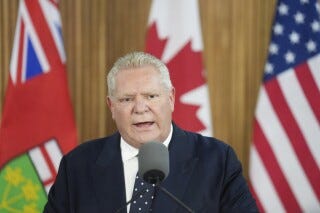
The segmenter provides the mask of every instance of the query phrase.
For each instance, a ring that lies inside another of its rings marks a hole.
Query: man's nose
[[[149,108],[147,100],[146,100],[142,98],[138,98],[135,102],[134,109],[134,113],[138,113],[139,114],[149,111]]]

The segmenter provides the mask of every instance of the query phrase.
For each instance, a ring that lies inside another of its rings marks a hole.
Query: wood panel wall
[[[268,45],[275,4],[275,0],[268,1],[260,0],[235,1],[231,0],[199,0],[200,6],[204,44],[204,61],[207,73],[215,137],[223,140],[233,146],[243,164],[246,175],[248,168],[249,146],[251,139],[251,126]],[[105,101],[106,91],[106,75],[116,58],[130,51],[137,50],[144,50],[145,35],[151,0],[91,0],[61,0],[60,8],[62,18],[65,47],[67,58],[67,70],[70,92],[74,108],[79,135],[79,143],[94,138],[104,136],[113,132],[115,128]],[[17,14],[18,0],[0,0],[0,9],[0,111],[2,109],[9,72],[9,64]]]

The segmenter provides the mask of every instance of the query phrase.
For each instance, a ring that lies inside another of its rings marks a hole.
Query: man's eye
[[[158,95],[152,94],[153,95],[148,95],[149,100],[150,99],[153,99],[157,97],[158,97]]]
[[[121,97],[120,102],[128,102],[132,101],[132,98],[122,98]]]

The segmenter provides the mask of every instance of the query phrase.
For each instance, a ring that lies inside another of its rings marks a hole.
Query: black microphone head
[[[161,182],[168,176],[169,172],[169,154],[168,150],[166,146],[159,142],[147,142],[149,143],[143,144],[140,148],[138,158],[138,162],[139,166],[138,175],[143,178],[146,182],[153,184],[157,184]]]

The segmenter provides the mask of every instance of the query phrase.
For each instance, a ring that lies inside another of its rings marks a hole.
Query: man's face
[[[108,104],[112,113],[112,117],[115,121],[118,129],[122,137],[131,145],[138,148],[144,143],[152,141],[163,142],[167,137],[169,135],[172,117],[172,113],[174,109],[174,89],[168,91],[160,81],[160,75],[154,67],[150,65],[137,68],[132,68],[120,71],[116,76],[116,85],[114,93],[112,97],[108,97]]]

